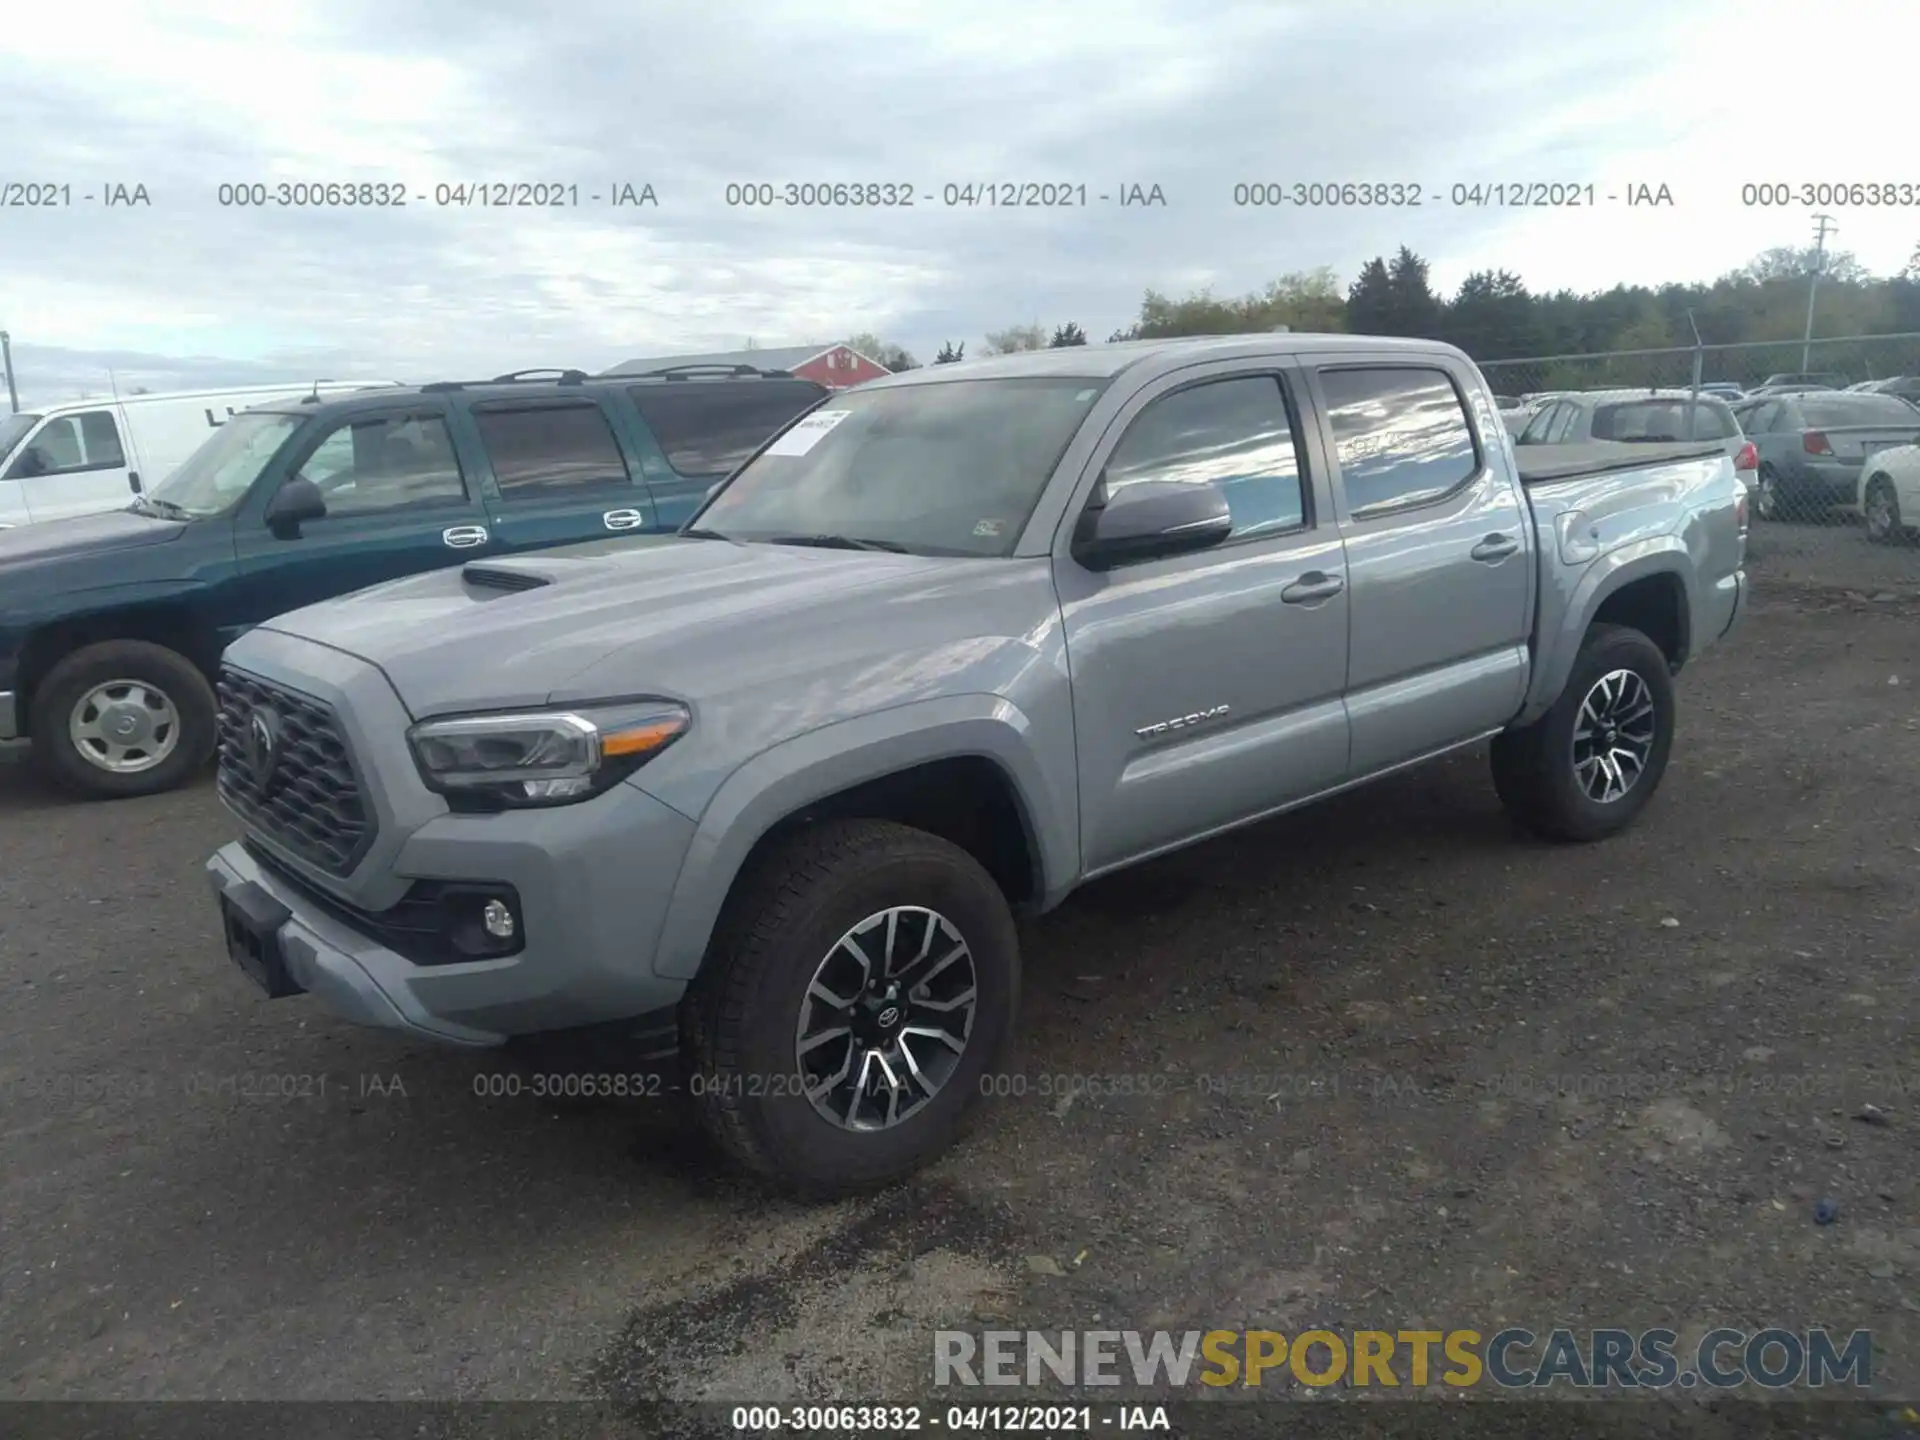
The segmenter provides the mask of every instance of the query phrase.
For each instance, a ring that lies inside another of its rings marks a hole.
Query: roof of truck
[[[1025,351],[979,359],[932,365],[866,382],[862,389],[958,380],[1039,376],[1109,378],[1137,366],[1164,368],[1212,358],[1231,359],[1247,355],[1293,355],[1305,353],[1384,352],[1461,355],[1455,348],[1433,340],[1361,335],[1290,332],[1259,333],[1139,340]]]

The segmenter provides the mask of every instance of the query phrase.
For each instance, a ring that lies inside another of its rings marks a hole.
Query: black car
[[[253,625],[292,609],[428,569],[577,542],[674,530],[693,514],[712,486],[830,392],[811,381],[742,366],[596,378],[577,371],[523,372],[482,382],[448,382],[257,407],[234,416],[170,476],[122,510],[0,530],[0,742],[31,736],[34,760],[67,788],[92,797],[146,794],[174,787],[212,756],[217,741],[213,680],[223,648]]]

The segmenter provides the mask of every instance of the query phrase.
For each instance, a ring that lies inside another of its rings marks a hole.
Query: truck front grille
[[[333,710],[320,701],[227,666],[219,678],[219,792],[226,803],[256,833],[331,874],[345,876],[359,860],[375,837],[376,823]]]

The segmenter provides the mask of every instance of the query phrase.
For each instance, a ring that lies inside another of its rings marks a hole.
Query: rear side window
[[[1356,515],[1436,500],[1460,486],[1478,471],[1480,461],[1463,402],[1451,378],[1438,368],[1380,367],[1321,371],[1320,380],[1327,399],[1342,483],[1351,513]]]
[[[778,429],[822,398],[822,389],[804,383],[750,381],[695,388],[673,383],[630,387],[628,394],[655,435],[671,467],[681,475],[705,477],[730,474]]]
[[[632,479],[604,412],[594,403],[560,405],[475,407],[473,417],[490,460],[504,501],[534,501],[566,493],[629,485]]]
[[[1635,443],[1652,443],[1726,439],[1739,433],[1730,411],[1718,402],[1660,398],[1600,405],[1595,408],[1592,433],[1593,439]]]
[[[1549,434],[1557,420],[1561,418],[1564,407],[1550,401],[1541,407],[1533,416],[1515,443],[1527,445],[1548,443]]]

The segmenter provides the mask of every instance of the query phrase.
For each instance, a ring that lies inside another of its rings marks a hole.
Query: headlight
[[[568,803],[601,793],[634,771],[684,733],[691,720],[686,708],[668,701],[646,700],[541,712],[480,715],[424,722],[411,728],[408,736],[420,770],[428,786],[452,797],[464,797],[489,806],[540,806]]]

